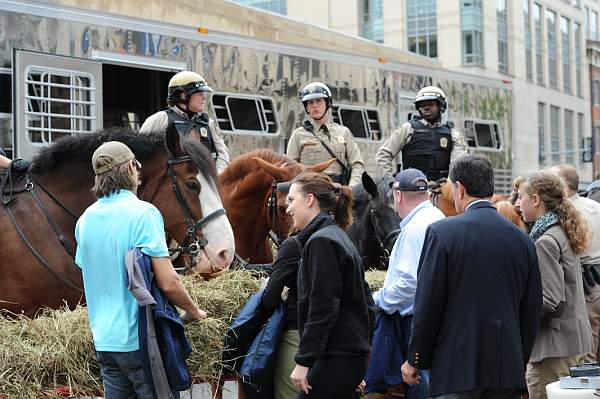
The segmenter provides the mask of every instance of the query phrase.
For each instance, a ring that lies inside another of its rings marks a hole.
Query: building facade
[[[383,31],[383,44],[439,60],[443,68],[471,73],[510,82],[514,88],[513,131],[513,160],[516,174],[561,163],[571,163],[577,167],[586,182],[592,179],[594,170],[600,170],[600,161],[594,169],[588,154],[594,136],[595,148],[600,149],[600,111],[592,113],[591,69],[599,66],[590,67],[590,48],[594,48],[599,35],[598,18],[600,7],[598,0],[457,0],[446,1],[432,0],[376,0],[346,0],[340,10],[335,6],[336,0],[321,2],[317,0],[288,0],[288,16],[303,19],[317,7],[322,7],[317,13],[326,26],[335,29],[342,27],[345,32],[358,34],[380,42],[377,31]],[[297,15],[295,2],[303,4],[305,11]],[[379,7],[383,12],[365,14],[365,10],[374,10]],[[600,84],[596,69],[595,82]],[[364,28],[376,25],[378,30]],[[592,126],[599,126],[598,132],[592,130]],[[358,15],[351,24],[354,11]],[[450,97],[448,101],[463,101]]]

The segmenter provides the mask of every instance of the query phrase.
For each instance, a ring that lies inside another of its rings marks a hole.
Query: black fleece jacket
[[[320,213],[301,231],[307,238],[298,272],[297,288],[298,302],[298,326],[300,337],[299,351],[295,357],[296,364],[311,367],[316,360],[325,355],[348,356],[358,356],[368,354],[373,330],[373,299],[368,285],[365,281],[362,260],[354,246],[344,231],[333,220],[327,213]]]

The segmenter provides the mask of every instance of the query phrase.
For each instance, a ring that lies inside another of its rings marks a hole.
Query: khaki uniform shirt
[[[359,149],[350,130],[346,127],[329,121],[325,124],[327,131],[321,129],[322,125],[312,121],[314,128],[314,134],[303,127],[297,128],[292,134],[289,140],[287,148],[287,155],[293,159],[307,166],[311,166],[315,164],[327,161],[333,158],[329,152],[320,142],[315,136],[315,134],[328,145],[341,162],[352,168],[351,178],[349,184],[350,188],[360,183],[364,166]],[[334,162],[323,172],[332,175],[339,175],[342,171],[342,167],[338,162]]]
[[[396,165],[393,164],[394,159],[398,154],[410,140],[414,130],[409,122],[405,122],[400,128],[392,132],[392,133],[378,150],[375,156],[376,162],[380,172],[383,176],[388,175],[393,175],[396,171]],[[467,154],[468,147],[461,133],[454,129],[451,132],[453,143],[453,148],[450,157],[450,163],[461,156]],[[442,125],[442,122],[431,124],[422,118],[419,122],[426,126],[437,127]]]
[[[218,126],[213,119],[209,119],[209,134],[211,134],[217,151],[216,167],[219,174],[229,165],[229,151],[225,143],[221,132]],[[160,111],[147,118],[141,127],[140,132],[142,134],[146,134],[157,131],[165,131],[168,125],[168,114],[164,111]],[[186,113],[177,107],[171,107],[177,114],[187,119],[189,119]]]

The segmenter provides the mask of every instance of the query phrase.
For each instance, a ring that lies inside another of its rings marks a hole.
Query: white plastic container
[[[597,389],[564,389],[560,388],[560,381],[556,381],[546,386],[547,395],[548,399],[598,399],[598,397],[594,395]]]

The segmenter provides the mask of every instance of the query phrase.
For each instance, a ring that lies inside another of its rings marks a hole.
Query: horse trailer
[[[304,109],[298,98],[299,90],[310,81],[323,81],[333,90],[333,120],[349,127],[357,140],[367,171],[377,176],[374,155],[387,136],[404,122],[414,109],[412,98],[421,87],[432,84],[441,87],[448,96],[448,117],[464,135],[471,149],[489,155],[495,166],[498,193],[509,193],[512,179],[512,88],[509,82],[440,69],[433,60],[430,67],[402,62],[389,62],[371,57],[195,28],[51,3],[0,0],[0,143],[12,157],[31,158],[41,148],[66,135],[88,133],[101,128],[120,127],[139,128],[147,116],[166,107],[167,84],[173,73],[183,70],[193,70],[203,75],[215,92],[209,102],[209,114],[218,123],[233,157],[258,148],[270,148],[284,153],[287,139],[304,118]]]

